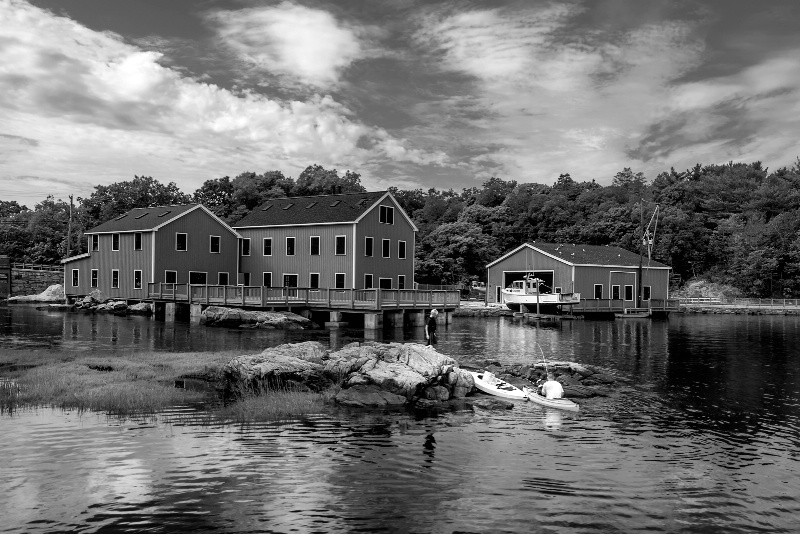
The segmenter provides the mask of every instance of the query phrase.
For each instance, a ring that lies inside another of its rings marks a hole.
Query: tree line
[[[617,246],[639,253],[644,227],[657,204],[660,208],[652,258],[670,266],[683,280],[702,278],[736,287],[751,297],[800,298],[800,157],[794,165],[769,172],[760,162],[697,166],[682,172],[672,169],[649,180],[643,174],[624,167],[606,187],[591,181],[576,181],[568,174],[561,174],[553,185],[507,181],[493,176],[479,187],[455,190],[389,188],[418,227],[415,278],[419,283],[454,284],[485,279],[485,265],[521,243],[537,241]],[[78,198],[73,210],[71,240],[67,239],[70,203],[49,196],[31,210],[13,201],[0,201],[0,252],[15,261],[55,264],[65,257],[87,251],[83,232],[136,207],[201,202],[223,220],[233,225],[252,209],[271,198],[365,191],[358,174],[310,165],[295,179],[275,171],[209,179],[190,195],[181,191],[174,182],[164,184],[146,175],[105,186],[98,185],[87,198]]]

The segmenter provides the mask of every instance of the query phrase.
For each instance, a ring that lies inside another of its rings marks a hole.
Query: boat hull
[[[477,389],[485,393],[503,398],[515,400],[528,400],[527,395],[520,389],[508,383],[498,379],[493,382],[485,381],[483,372],[479,372],[469,371],[472,375]]]
[[[535,309],[537,305],[542,309],[547,309],[554,310],[559,309],[563,306],[572,306],[580,303],[580,294],[563,294],[563,293],[539,295],[538,300],[535,294],[528,294],[515,292],[505,289],[501,292],[504,304],[509,308],[516,311],[524,304],[529,309]]]
[[[523,387],[523,391],[527,396],[530,401],[548,407],[569,411],[579,411],[579,405],[568,399],[563,398],[555,399],[549,399],[537,393],[533,388]]]

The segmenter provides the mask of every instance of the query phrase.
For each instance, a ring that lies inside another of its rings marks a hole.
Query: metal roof
[[[271,199],[253,210],[235,224],[235,228],[255,227],[345,223],[354,223],[388,193],[384,191],[377,192],[352,193],[280,198]]]
[[[201,204],[187,204],[185,205],[172,205],[141,208],[135,208],[121,215],[103,223],[85,232],[85,234],[137,232],[157,230],[166,224],[196,209],[201,209],[218,222],[227,230],[240,238],[239,234],[207,208]]]
[[[529,248],[571,265],[586,265],[638,267],[640,255],[636,253],[614,246],[607,245],[603,246],[577,244],[535,242],[533,243],[526,243],[488,264],[487,268],[492,266],[524,248]],[[654,268],[669,268],[669,266],[654,260],[649,260],[645,257],[642,265]]]

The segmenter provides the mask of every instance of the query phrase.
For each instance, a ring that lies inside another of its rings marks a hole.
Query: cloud
[[[220,40],[246,62],[264,74],[289,76],[301,83],[319,87],[327,87],[339,83],[344,70],[354,62],[366,56],[366,51],[361,38],[368,32],[365,28],[340,22],[329,12],[284,2],[273,6],[247,8],[234,11],[215,11],[207,14],[207,19],[214,25]]]
[[[354,118],[352,112],[329,96],[312,95],[303,100],[280,101],[249,91],[236,93],[188,76],[160,64],[161,54],[125,43],[119,35],[95,32],[79,24],[17,0],[0,0],[0,94],[5,95],[0,101],[0,177],[6,181],[25,175],[35,175],[46,181],[51,177],[85,182],[86,191],[52,190],[38,186],[43,182],[31,182],[27,202],[41,199],[46,193],[86,195],[91,185],[131,179],[134,175],[149,175],[163,181],[175,181],[186,191],[194,191],[205,179],[250,170],[280,169],[291,174],[313,163],[358,169],[364,162],[440,160],[440,155],[402,148],[404,143],[380,129],[365,125]],[[37,140],[26,144],[21,139]]]
[[[693,36],[691,24],[678,21],[651,22],[626,30],[606,31],[576,27],[575,19],[585,11],[580,4],[551,4],[544,7],[481,10],[451,14],[438,12],[425,14],[415,38],[418,48],[430,51],[430,57],[439,59],[439,68],[471,76],[474,97],[470,114],[482,118],[475,120],[464,114],[463,120],[470,125],[474,144],[494,147],[489,152],[467,159],[480,180],[491,174],[521,181],[551,181],[564,171],[580,179],[609,180],[619,168],[630,165],[628,149],[662,113],[674,82],[699,64],[705,47]]]

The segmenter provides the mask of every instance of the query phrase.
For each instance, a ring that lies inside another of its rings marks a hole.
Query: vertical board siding
[[[112,234],[99,234],[99,250],[89,252],[90,257],[65,263],[65,293],[70,296],[87,295],[94,289],[99,289],[107,298],[134,299],[147,297],[147,283],[150,279],[151,266],[152,232],[142,232],[142,250],[134,250],[134,232],[120,234],[120,246],[118,251],[112,251]],[[134,290],[134,270],[142,270],[142,289]],[[112,274],[113,269],[119,269],[119,288],[111,288]],[[72,287],[72,269],[80,269],[79,287]],[[97,288],[90,287],[92,269],[98,269],[98,284]]]
[[[559,261],[529,249],[523,248],[507,258],[489,268],[487,275],[487,296],[488,302],[497,302],[497,287],[504,288],[504,272],[553,271],[553,287],[561,287],[564,293],[572,292],[572,266]]]
[[[262,272],[272,272],[272,281],[274,286],[283,286],[283,274],[297,274],[299,287],[308,287],[310,273],[320,273],[320,287],[335,287],[335,273],[346,273],[346,287],[350,287],[353,269],[353,224],[334,224],[330,225],[318,225],[283,227],[243,228],[237,230],[243,238],[250,238],[250,256],[241,256],[241,272],[250,273],[251,285],[262,285]],[[346,235],[346,256],[335,255],[335,239],[337,235]],[[310,236],[320,236],[320,256],[310,256]],[[295,256],[286,256],[286,237],[295,237]],[[263,238],[272,238],[272,256],[263,256]]]
[[[620,295],[624,299],[624,285],[634,285],[634,300],[638,289],[634,281],[638,278],[638,266],[575,266],[575,275],[574,288],[572,281],[572,266],[558,261],[531,249],[523,248],[507,258],[487,269],[487,302],[497,302],[497,288],[503,286],[503,272],[520,272],[536,270],[554,270],[554,287],[561,286],[564,293],[571,292],[581,293],[581,300],[594,299],[594,284],[603,284],[603,299],[611,298],[611,285],[620,285]],[[651,285],[651,299],[664,299],[668,298],[669,274],[670,270],[665,268],[651,269],[643,266],[643,285]]]
[[[405,275],[405,289],[413,289],[414,277],[414,260],[416,232],[406,219],[400,212],[400,207],[390,197],[386,197],[360,220],[356,232],[357,239],[356,256],[356,288],[364,288],[364,275],[368,273],[373,274],[374,286],[377,287],[380,278],[391,278],[393,282],[392,288],[397,288],[398,276]],[[385,224],[379,222],[380,205],[394,207],[394,224]],[[368,235],[373,237],[373,257],[365,257],[365,239]],[[398,243],[401,239],[406,241],[406,259],[398,260]],[[382,239],[390,239],[390,258],[382,258]]]
[[[195,209],[172,222],[158,229],[155,233],[155,270],[153,282],[164,282],[165,271],[170,270],[177,271],[177,283],[189,283],[189,271],[204,272],[208,273],[207,282],[212,285],[217,283],[217,272],[228,272],[231,283],[235,283],[237,270],[238,238],[225,226],[201,209]],[[176,251],[176,233],[187,233],[187,251]],[[210,235],[220,236],[220,253],[210,253]],[[150,280],[149,275],[145,280],[145,287]]]

